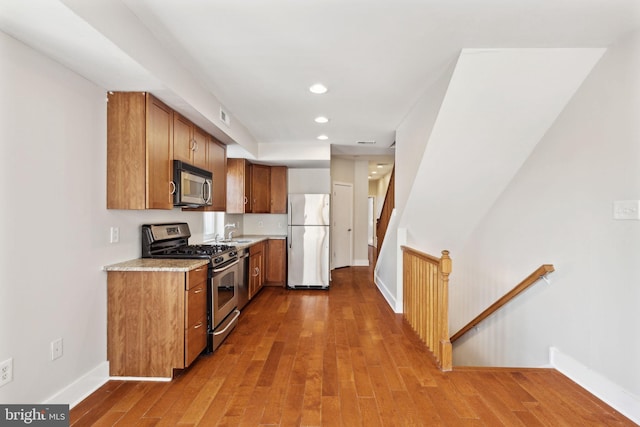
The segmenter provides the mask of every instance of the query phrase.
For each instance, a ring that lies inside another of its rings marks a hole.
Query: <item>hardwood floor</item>
[[[238,327],[213,355],[202,355],[193,366],[168,383],[120,381],[110,381],[71,410],[71,425],[76,426],[152,426],[383,426],[631,426],[636,425],[554,370],[490,369],[454,368],[453,373],[441,373],[426,350],[401,315],[394,314],[372,282],[372,270],[366,266],[334,270],[331,290],[327,291],[289,291],[279,288],[266,288],[243,310]]]

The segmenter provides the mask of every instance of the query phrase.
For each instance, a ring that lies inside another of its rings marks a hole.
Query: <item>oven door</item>
[[[238,268],[239,264],[239,260],[235,260],[229,264],[222,266],[213,268],[211,282],[211,293],[212,299],[211,303],[212,311],[212,323],[210,327],[213,331],[237,306],[239,272]]]

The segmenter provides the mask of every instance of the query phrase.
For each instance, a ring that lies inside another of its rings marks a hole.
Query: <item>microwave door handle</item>
[[[209,203],[210,199],[210,195],[211,187],[208,182],[209,181],[205,180],[202,185],[202,199],[204,200],[205,204]]]
[[[212,182],[210,181],[205,181],[207,182],[208,194],[207,203],[211,203],[212,201]]]

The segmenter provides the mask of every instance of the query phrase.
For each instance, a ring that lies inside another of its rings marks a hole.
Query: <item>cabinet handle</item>
[[[199,322],[198,324],[194,325],[194,329],[197,329],[203,326],[203,322]]]
[[[247,196],[244,196],[244,204],[246,205],[248,203],[248,199]]]
[[[172,181],[170,181],[170,187],[171,189],[170,194],[173,195],[175,194],[176,190],[176,184]]]
[[[201,287],[199,288],[197,288],[194,292],[194,294],[198,294],[203,292],[203,288]]]
[[[200,268],[196,268],[195,271],[197,272],[205,270],[205,267],[198,267]]]
[[[255,266],[254,271],[256,273],[251,276],[256,277],[260,274],[260,269],[257,267],[256,268]]]
[[[194,139],[192,139],[191,142],[191,151],[197,151],[197,141]]]

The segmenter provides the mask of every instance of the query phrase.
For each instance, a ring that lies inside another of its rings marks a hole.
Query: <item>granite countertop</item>
[[[153,271],[176,272],[187,272],[204,265],[208,264],[208,259],[162,259],[140,258],[102,267],[104,271]],[[270,239],[286,239],[287,235],[244,235],[235,237],[230,241],[217,243],[232,245],[240,249],[246,248],[258,242]],[[203,244],[216,244],[215,240],[204,241]]]
[[[250,246],[261,241],[272,239],[285,239],[288,237],[285,235],[241,235],[239,236],[234,236],[231,241],[222,241],[216,242],[213,240],[204,241],[203,243],[208,244],[214,244],[216,243],[225,244],[237,247],[238,249],[242,249]]]
[[[210,260],[206,259],[160,259],[140,258],[132,260],[110,265],[103,267],[104,271],[146,271],[181,272],[187,272],[208,264]]]

